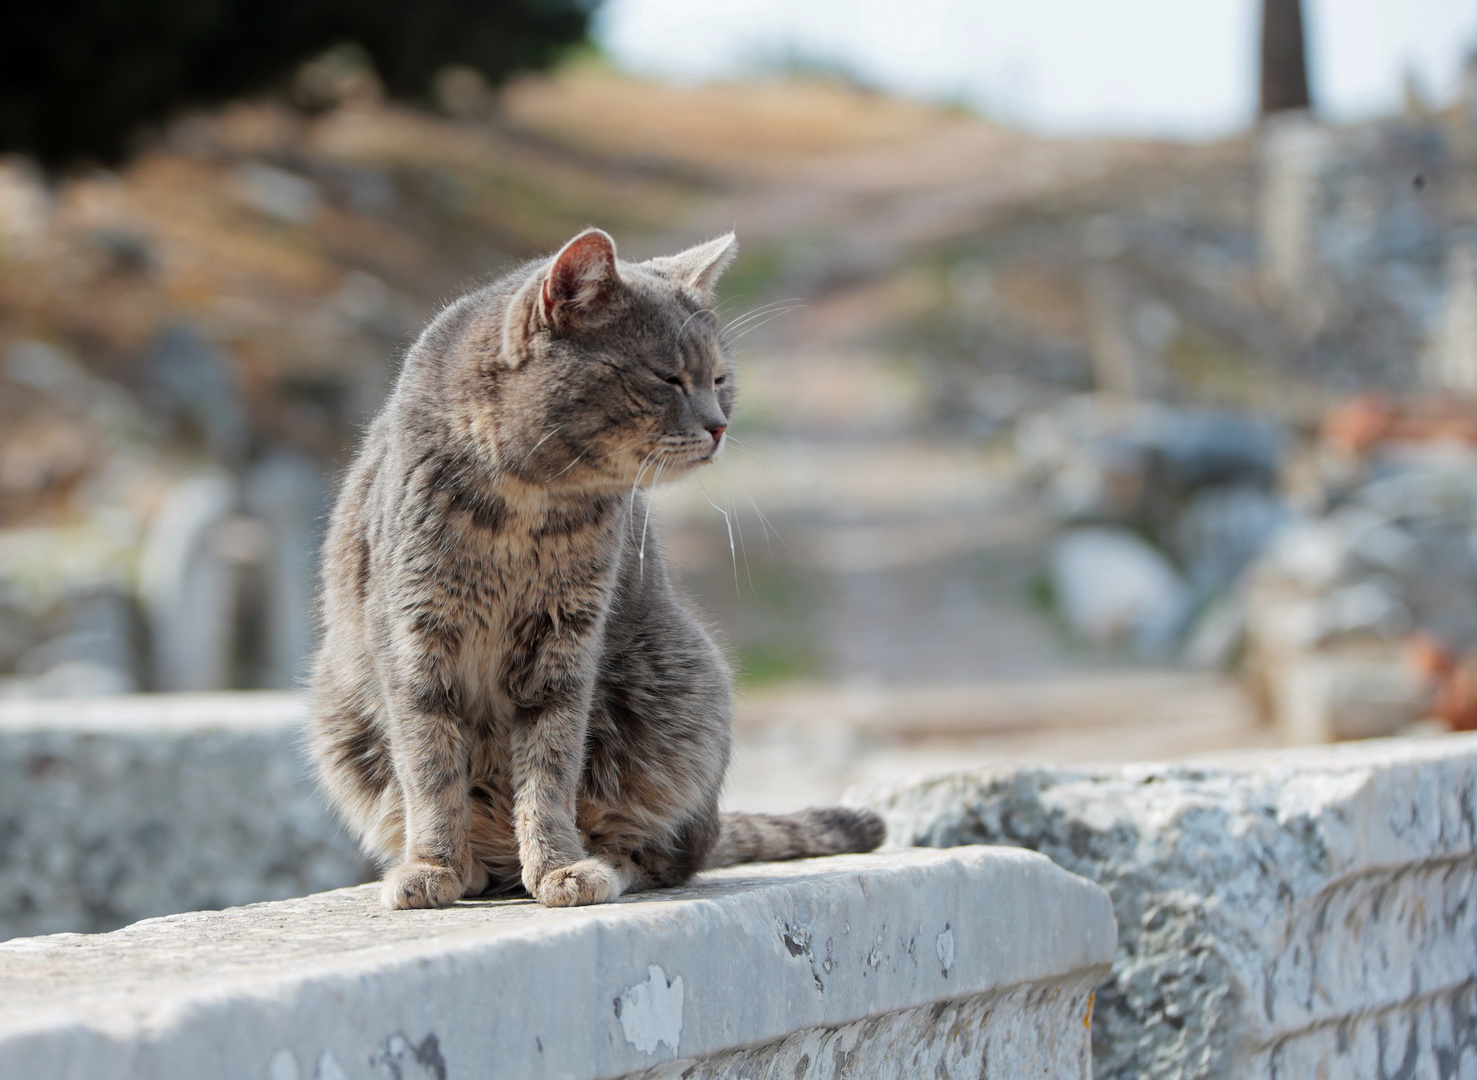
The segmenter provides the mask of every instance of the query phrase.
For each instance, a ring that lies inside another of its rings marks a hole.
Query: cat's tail
[[[720,835],[705,861],[705,867],[712,868],[752,862],[793,859],[847,853],[871,851],[883,842],[886,827],[880,815],[868,809],[837,806],[808,808],[791,814],[777,815],[735,812],[720,814]]]

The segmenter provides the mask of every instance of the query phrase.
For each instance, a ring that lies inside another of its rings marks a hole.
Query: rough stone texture
[[[1425,741],[1380,740],[1331,748],[1207,760],[1197,765],[1137,766],[1115,770],[1013,769],[965,774],[855,794],[888,816],[890,841],[937,846],[990,842],[1027,846],[1109,889],[1121,931],[1113,976],[1099,992],[1094,1020],[1094,1063],[1098,1080],[1163,1077],[1370,1078],[1477,1077],[1477,736],[1451,736]]]
[[[968,1078],[1063,1077],[1092,1080],[1090,1039],[1084,1035],[1091,1021],[1092,995],[1066,992],[1059,986],[1034,986],[899,1011],[840,1026],[808,1029],[766,1046],[724,1052],[699,1061],[682,1060],[629,1076],[628,1080],[834,1080],[838,1077]]]
[[[368,880],[372,870],[330,816],[312,784],[297,748],[304,701],[289,694],[225,694],[217,695],[134,695],[99,699],[0,702],[0,938],[61,931],[105,931],[145,917],[296,896]]]
[[[584,909],[545,909],[529,901],[466,901],[444,911],[385,911],[369,885],[297,900],[152,920],[106,935],[24,939],[0,945],[0,1076],[90,1080],[200,1076],[284,1080],[619,1076],[680,1060],[713,1076],[734,1075],[723,1053],[748,1046],[755,1074],[780,1061],[796,1076],[790,1053],[810,1047],[851,1063],[840,1075],[859,1078],[915,1076],[910,1061],[943,1063],[953,1076],[1086,1078],[1091,992],[1111,966],[1116,933],[1107,894],[1031,852],[967,847],[948,852],[915,851],[741,867],[705,875],[691,886]]]

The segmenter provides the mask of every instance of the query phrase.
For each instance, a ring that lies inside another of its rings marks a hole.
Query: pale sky
[[[1259,0],[605,0],[596,35],[618,64],[640,73],[694,81],[743,73],[784,54],[837,63],[886,89],[917,96],[968,101],[1007,121],[1051,132],[1108,132],[1210,138],[1242,128],[1254,111]],[[1477,46],[1477,0],[1304,0],[1314,103],[1333,120],[1355,119],[1399,109],[1405,71],[1413,71],[1428,97],[1440,105],[1457,96],[1462,59]]]

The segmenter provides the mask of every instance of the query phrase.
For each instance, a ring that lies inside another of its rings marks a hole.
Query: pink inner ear
[[[541,298],[545,318],[553,322],[558,306],[569,305],[579,309],[587,309],[596,302],[614,275],[615,252],[609,238],[601,232],[591,232],[575,239],[560,252],[545,281]]]

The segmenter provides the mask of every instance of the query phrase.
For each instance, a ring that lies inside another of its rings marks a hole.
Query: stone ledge
[[[0,702],[0,938],[60,931],[106,931],[146,917],[297,896],[369,880],[373,872],[351,838],[336,825],[312,783],[298,747],[307,703],[300,695],[281,693],[126,695],[111,698]]]
[[[704,875],[691,886],[592,908],[549,910],[527,901],[464,902],[444,911],[385,912],[368,885],[296,900],[149,920],[110,934],[22,939],[0,945],[0,1075],[92,1079],[203,1076],[265,1080],[354,1080],[359,1077],[613,1077],[681,1061],[696,1074],[725,1077],[736,1050],[750,1055],[744,1076],[773,1075],[766,1063],[785,1062],[785,1078],[830,1074],[837,1053],[851,1063],[848,1076],[905,1076],[925,1061],[972,1060],[971,1076],[1089,1076],[1086,1017],[1092,989],[1109,970],[1116,931],[1107,894],[1032,852],[970,847],[948,852],[905,852],[739,867]],[[796,1047],[826,1048],[825,1061]],[[982,1067],[993,1031],[998,1049]]]
[[[1456,1075],[1477,1068],[1477,816],[1477,734],[1425,740],[1380,740],[1316,749],[1208,757],[1192,764],[1135,766],[1117,769],[1013,768],[956,775],[851,794],[885,813],[891,841],[932,845],[1006,843],[1031,848],[1109,889],[1121,930],[1119,955],[1094,1017],[1094,1069],[1099,1080],[1151,1078]]]
[[[299,730],[307,717],[308,702],[304,694],[282,691],[231,691],[227,692],[127,694],[87,698],[20,699],[0,700],[0,735],[9,736],[40,732],[55,732],[82,735],[190,735],[208,731],[253,732],[272,734],[282,730]]]

